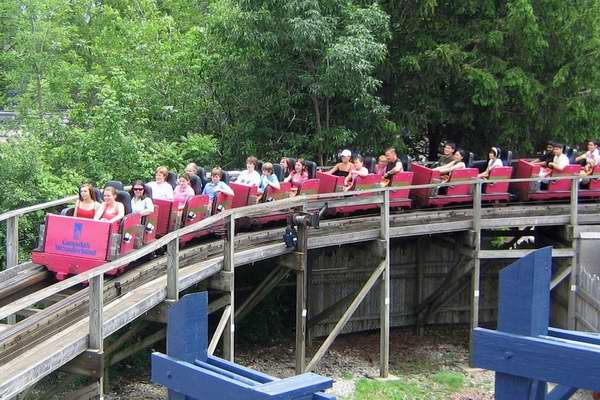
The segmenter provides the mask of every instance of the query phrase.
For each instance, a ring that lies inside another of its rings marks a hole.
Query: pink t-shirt
[[[292,185],[292,186],[300,188],[304,181],[308,180],[308,173],[304,171],[303,172],[299,174],[295,171],[294,171],[289,175],[291,176],[291,180],[290,181]]]
[[[175,203],[179,206],[183,206],[189,198],[194,196],[195,194],[194,190],[189,186],[183,187],[181,185],[177,185],[174,190],[174,199],[173,197],[174,203]]]

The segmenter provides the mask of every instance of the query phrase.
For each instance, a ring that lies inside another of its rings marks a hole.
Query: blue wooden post
[[[498,328],[497,332],[477,327],[473,332],[473,361],[475,366],[496,371],[496,400],[568,400],[580,388],[600,391],[600,335],[548,328],[550,302],[551,248],[544,248],[536,251],[509,266],[500,273],[500,290]],[[556,387],[548,394],[546,381],[556,383]]]
[[[550,246],[530,254],[520,259],[504,269],[500,273],[498,331],[527,336],[547,335],[548,331],[550,302],[549,289],[551,273],[552,251]],[[496,400],[508,400],[521,399],[544,400],[547,389],[546,383],[503,373],[496,373],[495,387],[496,387]]]
[[[208,298],[207,293],[196,293],[182,297],[180,301],[169,308],[167,339],[167,354],[152,353],[152,381],[168,387],[169,400],[336,400],[333,396],[320,392],[332,386],[332,380],[315,374],[309,373],[280,380],[222,359],[207,354],[208,342]]]

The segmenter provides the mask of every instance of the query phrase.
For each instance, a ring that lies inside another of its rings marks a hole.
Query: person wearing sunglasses
[[[132,211],[140,214],[143,216],[151,215],[154,211],[154,206],[152,201],[150,197],[146,193],[145,189],[144,182],[140,180],[137,180],[132,183],[131,195],[131,199]]]

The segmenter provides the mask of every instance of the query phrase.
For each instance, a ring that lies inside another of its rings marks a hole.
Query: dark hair
[[[354,162],[361,161],[359,162],[364,163],[364,158],[360,155],[356,155],[353,159]]]
[[[211,170],[211,177],[214,176],[219,176],[219,178],[221,178],[223,174],[223,172],[221,168],[217,166]]]
[[[457,148],[456,143],[452,142],[446,142],[444,145],[444,147],[447,146],[451,147],[453,151],[457,151]]]
[[[562,143],[554,142],[553,145],[553,147],[557,147],[561,149],[562,150],[564,150],[564,145]]]
[[[459,153],[462,157],[464,161],[466,158],[466,152],[462,149],[458,149],[453,153]]]
[[[550,140],[547,142],[547,146],[550,146],[555,147],[556,143],[554,140]]]
[[[590,143],[592,143],[596,146],[597,145],[597,141],[593,139],[589,139],[586,141],[586,145]]]
[[[307,166],[304,159],[300,158],[296,160],[296,163],[300,163],[302,166],[302,172],[307,172]],[[295,171],[295,164],[294,167],[293,166],[292,171]]]
[[[392,152],[397,155],[396,148],[394,147],[390,147],[386,148],[384,153],[391,152]]]
[[[181,175],[177,178],[182,178],[189,182],[191,181],[191,178],[189,174],[185,173]]]
[[[135,198],[134,189],[136,186],[140,186],[144,188],[143,194],[142,195],[142,199],[145,199],[147,196],[145,184],[142,180],[135,180],[131,185],[130,194],[132,198]]]
[[[290,171],[294,169],[294,165],[291,163],[291,159],[287,157],[282,157],[281,161],[284,161],[286,166],[286,168],[289,172]]]
[[[81,189],[85,186],[88,190],[90,194],[90,198],[94,201],[98,201],[96,199],[96,194],[93,185],[89,183],[85,183],[81,185],[80,184],[78,196],[80,201],[84,201],[83,200],[81,196]]]

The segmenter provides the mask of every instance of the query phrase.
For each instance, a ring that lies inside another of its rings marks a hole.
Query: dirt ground
[[[395,379],[427,383],[434,374],[445,371],[464,375],[464,386],[449,398],[453,400],[493,400],[494,374],[488,371],[470,368],[468,364],[468,330],[460,328],[435,328],[426,330],[425,336],[419,337],[408,330],[394,330],[391,335],[390,370]],[[319,365],[315,372],[332,377],[335,381],[332,393],[340,399],[352,399],[356,382],[363,378],[378,378],[379,335],[374,332],[339,337]],[[279,377],[286,377],[294,374],[294,344],[291,338],[248,348],[237,348],[236,362],[259,371]],[[148,382],[146,371],[138,367],[131,367],[128,373],[127,360],[122,367],[125,372],[120,376],[112,378],[113,392],[105,397],[109,400],[162,400],[166,398],[166,390]],[[308,354],[313,354],[317,349],[321,341],[316,341],[308,350]],[[588,393],[578,393],[576,399],[583,400],[592,399]]]

